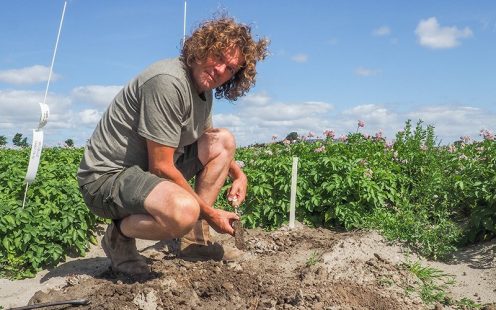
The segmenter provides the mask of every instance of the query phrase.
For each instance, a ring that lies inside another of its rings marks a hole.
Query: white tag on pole
[[[30,184],[34,181],[38,168],[40,160],[43,143],[43,130],[39,129],[33,129],[33,139],[29,162],[27,172],[25,177],[25,181]]]
[[[41,114],[39,122],[38,129],[42,129],[46,124],[49,116],[49,107],[47,104],[43,103],[39,103],[41,111]]]
[[[36,176],[40,160],[43,144],[43,140],[44,136],[42,128],[46,125],[49,115],[49,108],[47,104],[43,103],[39,103],[41,111],[41,115],[39,121],[38,128],[33,130],[33,138],[30,157],[28,168],[26,175],[25,180],[29,184],[33,182]]]

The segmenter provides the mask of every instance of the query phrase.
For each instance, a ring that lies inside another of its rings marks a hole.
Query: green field
[[[414,126],[407,122],[403,131],[397,133],[394,143],[387,143],[381,136],[367,137],[358,131],[337,139],[328,131],[323,138],[301,137],[291,142],[287,140],[261,145],[239,148],[236,155],[249,180],[247,199],[243,207],[243,221],[246,226],[272,229],[288,222],[292,157],[299,157],[296,219],[308,225],[341,229],[377,229],[388,238],[405,242],[418,252],[432,258],[442,258],[460,246],[496,236],[496,144],[491,135],[480,141],[465,140],[449,145],[438,145],[433,128],[419,122]],[[12,149],[0,149],[0,276],[18,278],[34,276],[40,268],[58,264],[69,254],[83,255],[95,238],[95,229],[99,220],[88,212],[77,188],[76,171],[83,152],[81,148],[57,147],[44,149],[37,178],[29,188],[26,206],[22,207],[25,186],[24,181],[30,150],[26,148]],[[220,195],[216,206],[229,209],[224,195]]]

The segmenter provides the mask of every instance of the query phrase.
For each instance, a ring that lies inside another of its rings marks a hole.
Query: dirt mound
[[[416,281],[400,265],[374,252],[360,254],[355,248],[362,243],[362,233],[340,233],[322,229],[312,229],[302,226],[292,230],[285,228],[270,233],[257,230],[246,231],[246,254],[241,261],[233,262],[199,261],[194,262],[175,258],[165,244],[159,243],[142,251],[151,265],[153,273],[141,278],[132,278],[107,270],[95,276],[80,275],[67,276],[65,286],[46,292],[37,292],[29,303],[36,303],[85,298],[91,303],[78,309],[268,309],[421,309],[425,307],[415,294],[407,294],[406,288]],[[224,246],[233,246],[233,239],[224,237]],[[350,255],[346,249],[352,249],[354,254]]]
[[[387,242],[376,232],[339,232],[322,229],[314,229],[299,225],[294,229],[282,228],[276,231],[245,230],[246,249],[244,258],[238,262],[187,261],[175,257],[170,243],[138,240],[138,247],[154,271],[145,277],[133,278],[112,272],[109,268],[109,262],[99,245],[93,246],[85,258],[75,257],[53,269],[41,271],[36,278],[13,281],[0,278],[0,304],[5,308],[23,306],[27,304],[68,300],[81,298],[89,300],[91,304],[77,308],[79,309],[284,309],[433,309],[435,305],[425,305],[415,292],[419,289],[420,281],[404,268],[404,261],[421,261],[422,266],[430,266],[454,277],[454,285],[447,288],[453,300],[470,299],[481,304],[491,304],[482,309],[496,309],[496,240],[462,249],[446,262],[432,262],[405,252],[403,247]],[[235,239],[224,235],[218,235],[214,238],[226,246],[233,246]],[[64,309],[69,306],[59,306],[51,309]],[[444,309],[440,304],[435,309]]]

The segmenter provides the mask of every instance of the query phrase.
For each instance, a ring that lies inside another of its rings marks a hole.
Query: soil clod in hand
[[[242,224],[240,220],[237,220],[232,223],[232,226],[234,230],[235,244],[236,248],[240,249],[241,250],[245,249],[244,231],[243,228]]]

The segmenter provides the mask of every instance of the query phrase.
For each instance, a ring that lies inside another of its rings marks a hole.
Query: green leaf
[[[2,244],[7,251],[10,251],[11,249],[10,244],[10,240],[6,237],[4,237],[2,241]]]
[[[13,226],[17,223],[15,223],[15,219],[12,215],[8,214],[3,216],[4,220],[9,224]]]

